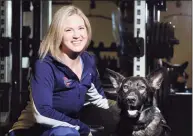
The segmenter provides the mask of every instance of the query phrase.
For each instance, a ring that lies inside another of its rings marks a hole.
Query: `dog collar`
[[[141,114],[142,112],[146,112],[145,111],[150,109],[150,107],[145,108],[144,104],[143,104],[138,112]]]
[[[143,111],[144,105],[145,104],[143,104],[138,112],[141,113]]]

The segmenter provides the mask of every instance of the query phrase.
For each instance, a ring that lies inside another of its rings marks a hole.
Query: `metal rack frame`
[[[137,37],[137,34],[139,30],[139,37],[143,38],[144,40],[144,41],[146,41],[146,27],[147,13],[147,5],[145,0],[135,0],[134,3],[134,37]],[[146,73],[146,42],[145,42],[144,42],[144,56],[138,58],[136,57],[134,58],[133,69],[133,76],[140,76],[145,77]]]
[[[0,17],[1,21],[0,22],[1,36],[4,37],[11,38],[11,30],[12,14],[12,5],[11,1],[2,0],[0,4],[0,15],[1,13]],[[11,75],[12,59],[12,55],[5,57],[0,57],[0,82],[6,83],[10,83],[11,81]],[[11,48],[10,49],[9,48],[11,54]],[[10,47],[12,46],[8,46]]]

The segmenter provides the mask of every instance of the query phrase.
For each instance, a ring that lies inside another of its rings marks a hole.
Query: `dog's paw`
[[[144,130],[141,130],[137,131],[133,131],[132,136],[145,136],[145,131]]]

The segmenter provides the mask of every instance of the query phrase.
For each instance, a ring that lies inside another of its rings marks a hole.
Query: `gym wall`
[[[186,71],[189,76],[187,84],[188,88],[192,88],[192,1],[181,1],[181,6],[179,7],[176,6],[176,1],[168,1],[167,4],[167,12],[161,12],[160,22],[171,22],[174,26],[175,24],[175,35],[178,40],[179,38],[180,44],[175,46],[174,49],[174,55],[171,61],[171,63],[176,64],[181,64],[185,62],[186,61],[190,62],[189,63],[187,68]]]
[[[182,63],[186,61],[190,62],[186,71],[189,76],[188,83],[187,82],[188,88],[192,88],[192,32],[192,24],[192,17],[191,19],[192,13],[192,1],[181,1],[181,7],[176,7],[176,1],[168,1],[167,4],[167,12],[161,12],[160,21],[165,22],[170,22],[171,20],[172,24],[174,24],[176,29],[175,32],[176,38],[180,40],[180,44],[175,46],[174,51],[175,51],[174,56],[171,61],[171,63],[181,64]],[[93,33],[93,41],[95,42],[94,46],[96,47],[101,41],[104,43],[105,47],[109,47],[114,40],[112,32],[112,24],[111,20],[98,18],[94,17],[89,17],[90,22],[91,22]],[[116,10],[116,6],[113,2],[107,1],[96,1],[96,8],[91,10],[90,9],[90,0],[86,1],[87,0],[75,0],[77,1],[73,1],[73,4],[81,8],[86,15],[90,13],[94,15],[100,15],[104,16],[108,18],[111,18],[111,13]],[[26,15],[24,15],[24,23],[28,25],[32,24],[31,17],[32,17],[31,13],[26,13]],[[53,5],[52,8],[52,13],[54,14],[62,5]],[[177,16],[174,15],[176,14]],[[173,15],[175,16],[170,16]]]

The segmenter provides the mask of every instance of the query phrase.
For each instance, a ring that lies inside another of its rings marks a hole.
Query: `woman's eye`
[[[81,30],[82,30],[85,28],[83,27],[78,28]]]
[[[68,30],[65,31],[67,32],[72,31],[68,29]]]

